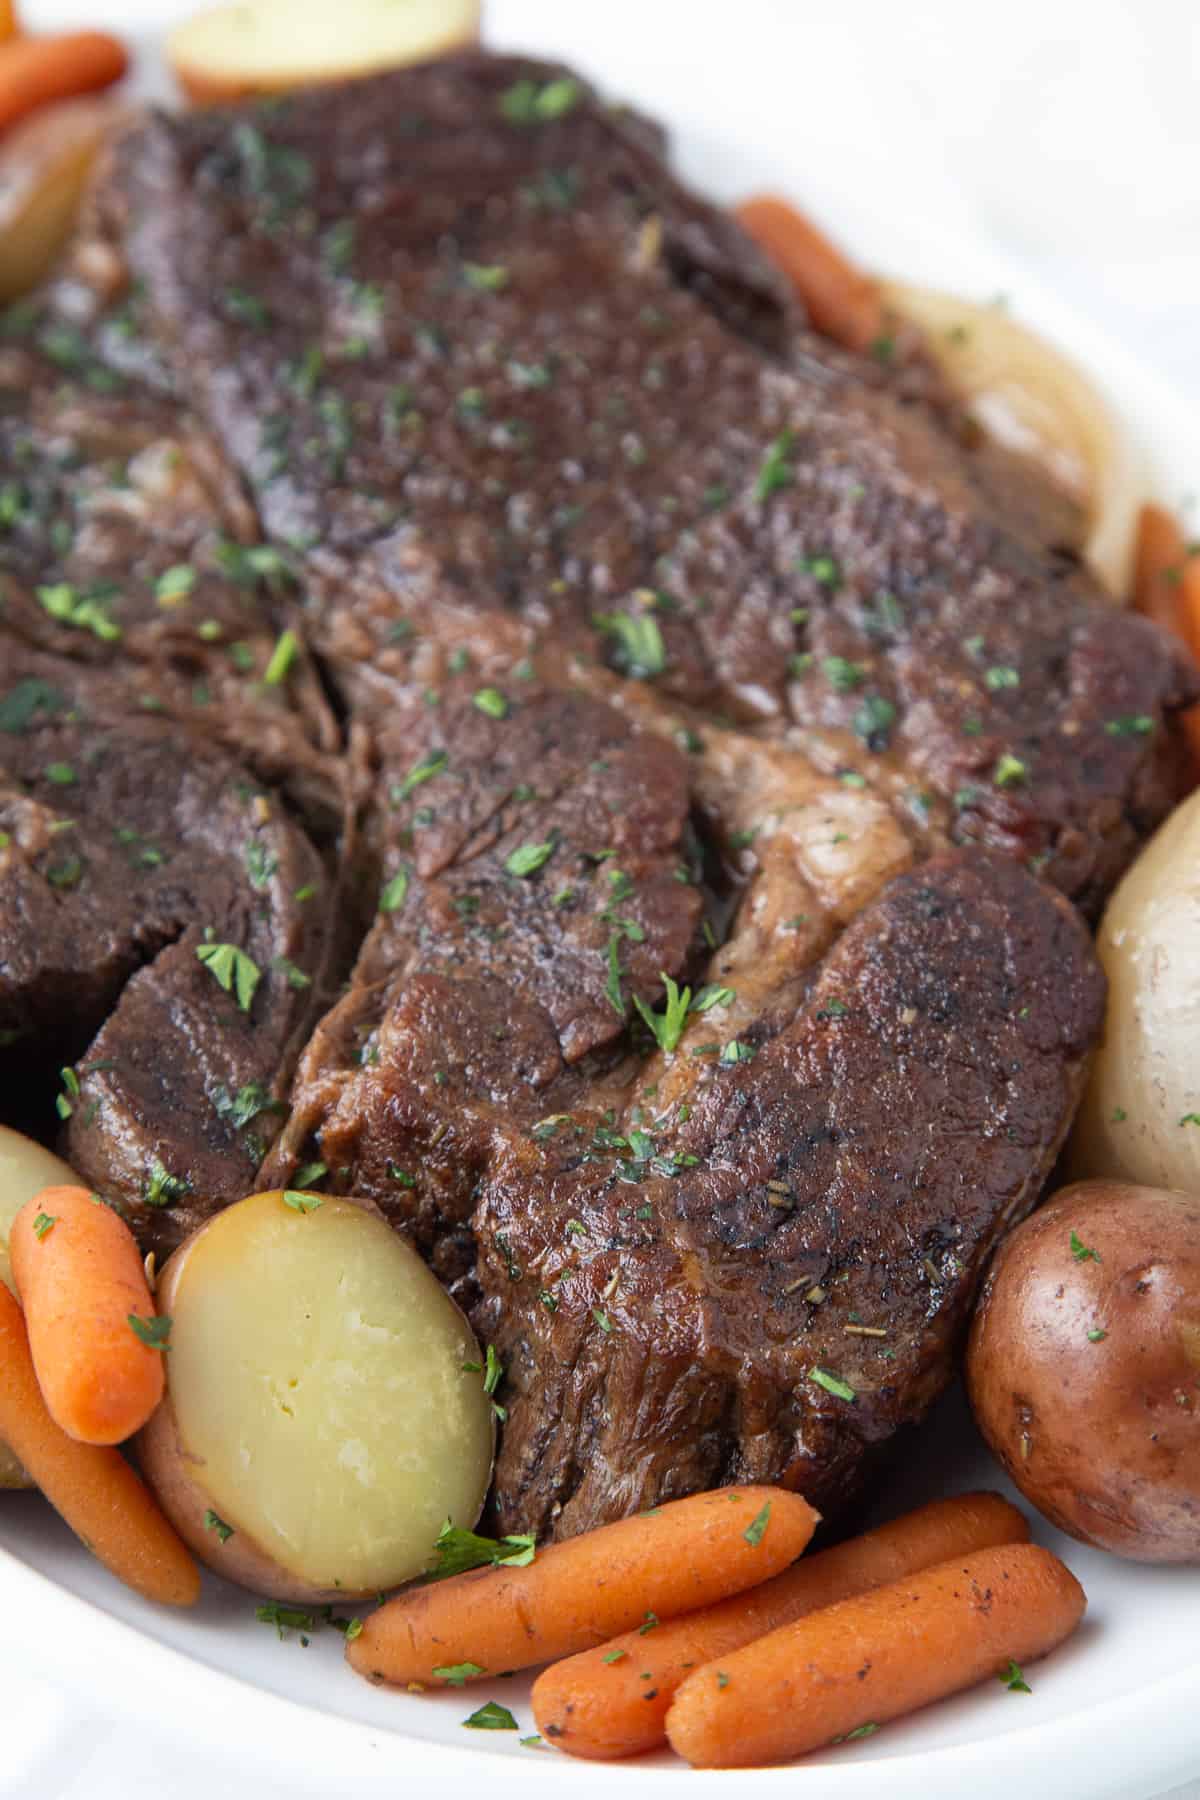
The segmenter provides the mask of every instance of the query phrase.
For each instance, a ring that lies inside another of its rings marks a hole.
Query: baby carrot
[[[49,1413],[63,1430],[83,1443],[119,1444],[142,1427],[160,1402],[164,1389],[162,1325],[156,1318],[136,1240],[122,1218],[84,1188],[65,1186],[43,1189],[18,1212],[10,1233],[9,1248],[15,1282],[25,1315],[34,1366]]]
[[[14,36],[0,45],[0,132],[49,102],[106,88],[124,76],[129,60],[119,40],[104,32],[83,31],[47,36]]]
[[[678,1690],[666,1720],[670,1745],[696,1767],[743,1767],[784,1761],[900,1716],[1049,1652],[1077,1627],[1087,1604],[1080,1584],[1052,1553],[1030,1543],[988,1549],[939,1564],[910,1577],[820,1610],[694,1672]]]
[[[1200,552],[1187,544],[1175,516],[1161,506],[1144,505],[1139,516],[1135,558],[1134,607],[1183,639],[1195,660],[1200,664]],[[1183,714],[1181,723],[1190,745],[1196,769],[1200,770],[1200,705]]]
[[[1029,1528],[1023,1514],[996,1494],[974,1493],[935,1501],[863,1535],[806,1558],[752,1590],[668,1622],[647,1639],[632,1632],[550,1666],[533,1684],[532,1703],[539,1733],[561,1749],[581,1757],[607,1759],[634,1755],[662,1745],[666,1737],[665,1722],[673,1697],[690,1672],[816,1610],[955,1556],[960,1557],[989,1546],[1028,1540]]]
[[[775,196],[758,196],[743,202],[734,211],[744,230],[792,282],[816,330],[852,350],[866,352],[885,335],[882,304],[877,284],[855,267],[815,225],[789,203]]]
[[[429,1682],[452,1670],[454,1681],[520,1668],[567,1655],[634,1628],[647,1637],[661,1619],[704,1606],[774,1575],[798,1556],[808,1542],[818,1517],[802,1498],[778,1487],[748,1486],[707,1493],[676,1501],[543,1549],[527,1567],[507,1565],[469,1573],[398,1596],[365,1619],[362,1633],[347,1643],[347,1656],[355,1670],[371,1679],[396,1683]]]
[[[49,1416],[35,1375],[20,1307],[7,1288],[0,1282],[0,1439],[8,1444],[37,1485],[94,1555],[125,1583],[148,1598],[167,1605],[192,1606],[199,1595],[199,1574],[196,1564],[159,1509],[146,1486],[117,1449],[83,1444],[67,1436]]]
[[[0,0],[0,44],[16,35],[18,27],[15,11],[14,0]]]

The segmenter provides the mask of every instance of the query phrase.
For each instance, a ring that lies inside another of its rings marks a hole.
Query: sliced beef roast
[[[122,1203],[147,1247],[168,1249],[199,1220],[248,1191],[283,1111],[292,1066],[317,1006],[328,1003],[330,875],[303,832],[284,817],[277,800],[220,751],[151,713],[134,710],[129,689],[96,669],[39,654],[6,637],[0,643],[0,1054],[18,1081],[33,1067],[48,1078],[47,1056],[63,1069],[58,1111],[65,1120],[65,1153],[83,1178]]]
[[[173,375],[249,479],[268,533],[305,549],[312,635],[350,697],[379,694],[403,631],[461,629],[464,616],[508,612],[530,644],[549,630],[682,702],[781,731],[792,721],[824,768],[853,767],[903,810],[924,812],[945,840],[990,842],[1029,862],[1093,910],[1176,790],[1178,749],[1163,720],[1195,693],[1194,676],[1156,628],[1106,605],[1069,556],[1037,543],[934,414],[858,377],[849,361],[803,333],[780,280],[727,216],[683,190],[668,173],[655,138],[558,67],[474,54],[337,90],[319,90],[254,113],[242,107],[158,120],[125,141],[97,210],[98,228],[138,282]],[[528,97],[551,91],[548,113]]]
[[[819,343],[778,276],[730,220],[672,179],[657,131],[553,65],[474,53],[357,84],[149,122],[118,146],[66,275],[36,305],[6,316],[1,344],[0,1045],[21,1069],[64,1066],[67,1149],[83,1175],[126,1203],[150,1247],[261,1181],[308,1179],[373,1198],[462,1300],[509,1368],[494,1508],[503,1527],[565,1533],[712,1481],[780,1478],[828,1510],[854,1490],[879,1446],[944,1385],[983,1263],[1001,1232],[1035,1201],[1070,1119],[1100,1017],[1103,981],[1077,914],[1020,861],[1092,911],[1176,794],[1181,754],[1171,715],[1198,695],[1195,674],[1159,630],[1108,605],[1075,563],[1068,519],[964,445],[944,396]]]

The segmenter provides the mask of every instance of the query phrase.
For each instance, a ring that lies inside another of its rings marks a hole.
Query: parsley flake
[[[427,1582],[443,1579],[478,1567],[506,1565],[521,1567],[527,1566],[535,1560],[536,1540],[533,1535],[514,1535],[497,1540],[455,1527],[448,1518],[440,1530],[434,1549],[435,1562],[425,1578]]]
[[[34,1219],[32,1228],[36,1237],[40,1241],[50,1232],[58,1221],[56,1216],[49,1215],[39,1210]]]
[[[997,1678],[1011,1691],[1029,1694],[1032,1690],[1026,1682],[1021,1669],[1015,1660],[1010,1659],[1005,1667],[997,1673]]]
[[[509,705],[505,697],[495,687],[486,687],[477,691],[473,696],[473,703],[477,709],[496,720],[503,720],[508,715]]]
[[[227,1523],[212,1509],[205,1510],[203,1522],[206,1529],[214,1532],[220,1542],[224,1544],[234,1533],[234,1528]]]
[[[285,1190],[282,1196],[283,1204],[293,1211],[303,1214],[311,1214],[320,1208],[323,1203],[321,1196],[296,1190]]]
[[[196,946],[196,956],[225,991],[234,994],[239,1009],[248,1014],[261,978],[261,971],[245,951],[229,943],[206,942]]]
[[[834,1373],[819,1366],[812,1366],[808,1372],[810,1380],[834,1397],[849,1402],[856,1401],[856,1390],[846,1381]]]
[[[648,612],[596,614],[594,622],[598,628],[617,639],[617,659],[626,673],[637,679],[649,679],[662,673],[666,666],[666,651],[660,627],[656,619]]]
[[[470,1661],[466,1661],[460,1664],[434,1667],[431,1672],[434,1678],[441,1680],[448,1686],[462,1688],[468,1680],[486,1673],[484,1668]]]
[[[508,1709],[496,1702],[490,1700],[462,1722],[465,1728],[488,1730],[508,1730],[517,1731],[519,1728],[513,1715]]]
[[[556,846],[553,839],[537,844],[524,844],[516,848],[506,857],[504,866],[507,873],[515,877],[526,878],[541,869],[553,854]]]
[[[771,1511],[771,1504],[768,1500],[743,1533],[744,1540],[753,1547],[757,1547],[762,1540],[769,1522]]]
[[[127,1317],[127,1321],[136,1336],[145,1344],[151,1348],[165,1351],[169,1346],[169,1339],[172,1323],[171,1315],[158,1315],[147,1318],[131,1312]]]
[[[1100,1254],[1095,1248],[1085,1245],[1073,1229],[1070,1234],[1070,1248],[1073,1258],[1078,1262],[1092,1260],[1098,1263],[1102,1261]]]

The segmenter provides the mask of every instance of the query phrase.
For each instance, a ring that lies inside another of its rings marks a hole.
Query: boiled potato
[[[479,39],[480,0],[345,0],[339,5],[294,5],[291,0],[250,0],[242,4],[224,5],[195,16],[172,33],[167,44],[168,59],[187,96],[203,104],[347,78],[425,60]]]
[[[1068,1186],[1004,1240],[989,1272],[973,1324],[967,1359],[968,1389],[978,1423],[992,1448],[1022,1493],[1060,1529],[1089,1544],[1141,1562],[1200,1562],[1200,1197],[1107,1181]]]
[[[307,1602],[374,1595],[424,1571],[444,1520],[469,1529],[481,1510],[490,1477],[494,1440],[493,1408],[478,1370],[483,1359],[466,1320],[411,1247],[376,1214],[350,1200],[276,1192],[256,1194],[213,1217],[170,1258],[158,1280],[156,1305],[172,1318],[166,1398],[137,1441],[142,1468],[180,1534],[202,1560],[237,1582],[276,1599]]]
[[[1070,1144],[1070,1172],[1077,1177],[1102,1176],[1200,1194],[1200,790],[1174,812],[1142,852],[1111,898],[1098,935],[1098,950],[1108,976],[1109,994],[1104,1034]]]
[[[55,1185],[79,1185],[78,1178],[67,1164],[35,1141],[9,1128],[0,1126],[0,1279],[15,1293],[8,1252],[8,1235],[14,1219],[25,1203],[45,1187]],[[0,1443],[0,1488],[27,1488],[33,1485],[18,1461],[4,1445]]]
[[[0,145],[0,304],[7,304],[37,285],[49,270],[74,225],[82,193],[97,152],[106,137],[119,126],[126,112],[119,102],[107,98],[81,97],[46,106],[7,133]]]

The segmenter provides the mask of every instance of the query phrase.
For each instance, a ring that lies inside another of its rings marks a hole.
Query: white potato
[[[8,1252],[8,1237],[14,1219],[24,1205],[45,1187],[55,1185],[79,1185],[78,1178],[67,1164],[35,1141],[10,1128],[0,1126],[0,1279],[15,1293]],[[26,1488],[32,1485],[21,1466],[6,1447],[0,1443],[0,1488]]]
[[[1070,1145],[1070,1169],[1077,1178],[1101,1176],[1154,1187],[1200,1193],[1200,791],[1178,807],[1140,855],[1111,898],[1098,935],[1098,949],[1110,983],[1104,1035]]]
[[[189,97],[204,104],[347,78],[425,60],[478,39],[480,18],[480,0],[344,0],[338,5],[295,5],[292,0],[248,0],[200,13],[176,29],[167,40],[167,55],[174,73]]]
[[[374,1212],[350,1200],[272,1192],[255,1195],[217,1214],[176,1252],[158,1278],[157,1304],[172,1320],[166,1399],[138,1440],[142,1468],[172,1522],[200,1558],[231,1579],[276,1599],[310,1601],[373,1595],[424,1571],[445,1518],[468,1529],[478,1519],[490,1477],[494,1440],[493,1409],[477,1367],[483,1362],[468,1323],[411,1247]]]

